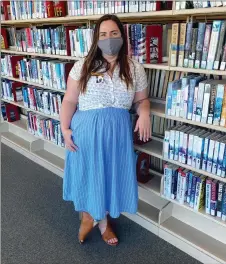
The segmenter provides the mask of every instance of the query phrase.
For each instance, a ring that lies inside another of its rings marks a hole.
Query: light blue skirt
[[[133,214],[137,212],[138,196],[138,190],[136,176],[136,171],[135,156],[133,146],[131,121],[129,111],[117,108],[106,108],[83,111],[76,111],[71,122],[72,135],[74,143],[78,146],[78,152],[71,152],[67,150],[63,183],[63,199],[66,201],[73,201],[74,205],[76,211],[88,212],[95,220],[100,220],[104,218],[107,211],[112,218],[118,218],[122,212],[127,212]]]

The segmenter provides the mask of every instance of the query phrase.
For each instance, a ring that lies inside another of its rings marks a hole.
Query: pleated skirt
[[[133,214],[137,212],[138,196],[138,189],[136,177],[136,168],[132,137],[132,131],[130,115],[127,109],[112,108],[107,108],[83,111],[76,111],[71,121],[72,137],[73,141],[78,147],[77,152],[66,151],[65,168],[63,182],[63,199],[74,203],[75,210],[81,212],[87,212],[96,220],[100,220],[104,218],[107,212],[113,218],[119,217],[122,212],[125,212]]]

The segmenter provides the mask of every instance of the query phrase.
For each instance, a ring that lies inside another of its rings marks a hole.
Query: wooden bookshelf
[[[61,93],[65,93],[65,90],[56,89],[51,87],[45,86],[41,84],[33,82],[29,82],[24,80],[20,80],[22,79],[6,76],[1,76],[2,79],[5,79],[13,81],[19,82],[30,85],[34,86],[39,87],[46,90],[56,91]]]
[[[103,16],[103,14],[99,15],[98,13],[98,15],[74,16],[59,17],[47,18],[34,19],[18,20],[9,20],[1,21],[2,25],[8,25],[39,24],[58,24],[67,23],[67,24],[75,22],[80,23],[88,21],[95,21],[99,19],[99,18]],[[163,11],[139,12],[135,13],[119,13],[115,14],[122,20],[126,20],[127,21],[132,19],[135,20],[146,19],[144,18],[151,19],[153,18],[158,19],[156,18],[164,19],[168,19],[173,17],[173,13],[172,10],[165,10]]]
[[[134,20],[138,21],[146,19],[152,20],[155,19],[155,20],[160,19],[164,21],[169,20],[172,18],[182,19],[186,16],[202,16],[211,15],[225,17],[226,7],[225,6],[221,7],[204,8],[196,9],[174,10],[153,11],[149,12],[125,13],[117,13],[116,15],[123,21]],[[43,18],[37,19],[15,20],[5,20],[1,21],[2,26],[9,25],[13,25],[36,24],[45,24],[43,25],[49,24],[76,23],[80,23],[88,21],[95,21],[99,19],[102,15],[88,15],[84,16],[69,16],[63,17]]]
[[[125,215],[142,226],[204,263],[212,263],[221,264],[226,263],[226,223],[218,218],[208,215],[203,211],[197,212],[185,204],[179,204],[177,201],[162,197],[163,179],[162,174],[149,170],[155,176],[146,184],[139,183],[139,205],[138,214],[133,216],[126,214]],[[2,142],[13,148],[22,154],[60,176],[63,177],[65,148],[59,146],[49,141],[29,133],[27,129],[27,120],[23,119],[13,123],[3,122],[1,128],[1,138]],[[124,22],[133,23],[140,22],[153,22],[161,23],[169,21],[188,21],[194,19],[198,21],[207,21],[215,18],[221,20],[226,18],[226,6],[220,7],[193,9],[160,11],[137,13],[124,13],[116,15]],[[44,19],[36,19],[1,21],[1,26],[15,26],[20,27],[34,25],[76,25],[89,25],[99,19],[102,15],[91,15],[87,16],[73,16],[59,17]],[[222,182],[226,182],[226,178],[222,178],[211,173],[193,168],[187,165],[176,161],[163,158],[162,154],[163,144],[162,140],[153,139],[153,140],[143,145],[134,145],[135,149],[146,153],[157,158],[218,180]],[[202,123],[172,116],[165,115],[165,105],[155,100],[151,104],[151,114],[159,117],[173,120],[209,129],[226,132],[226,128]],[[143,64],[144,68],[179,72],[226,76],[226,71],[214,70],[208,70],[178,67],[172,67],[167,63],[159,64]],[[3,49],[1,54],[14,54],[35,57],[49,58],[63,60],[76,61],[81,59],[73,56],[67,56],[24,52],[20,51]],[[65,91],[53,88],[36,83],[21,80],[17,78],[1,76],[1,78],[19,82],[49,90],[65,93]],[[21,102],[13,102],[8,100],[2,99],[3,102],[10,103],[27,110],[59,121],[59,117],[49,115],[28,108]]]
[[[176,67],[169,66],[167,63],[156,64],[152,63],[154,64],[143,64],[144,68],[149,69],[154,69],[163,70],[174,71],[191,73],[210,74],[215,75],[226,76],[226,71],[214,70],[198,69],[194,68]],[[58,59],[67,60],[77,61],[81,59],[81,58],[76,57],[72,56],[58,55],[47,54],[35,53],[26,52],[10,50],[11,49],[4,49],[0,51],[5,54],[15,54],[19,55],[39,57],[48,58],[54,58]]]

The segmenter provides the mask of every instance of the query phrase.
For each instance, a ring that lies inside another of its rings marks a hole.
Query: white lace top
[[[131,71],[133,79],[133,85],[132,89],[127,89],[125,82],[122,81],[119,76],[119,65],[115,68],[112,79],[107,73],[102,73],[102,77],[100,76],[91,76],[88,82],[86,91],[84,94],[80,94],[78,99],[79,105],[79,110],[87,110],[100,108],[111,107],[121,108],[126,109],[130,109],[134,99],[135,92],[139,92],[147,88],[147,79],[145,71],[142,65],[136,61],[132,59],[133,63],[130,63]],[[69,74],[74,80],[79,80],[81,71],[84,61],[84,59],[75,63]]]

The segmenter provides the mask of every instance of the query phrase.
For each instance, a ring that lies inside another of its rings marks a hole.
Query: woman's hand
[[[149,113],[144,113],[140,115],[136,123],[136,126],[134,132],[137,132],[138,130],[139,134],[140,140],[145,142],[149,140],[151,136],[151,125]]]
[[[71,151],[74,152],[78,150],[78,147],[73,143],[72,136],[72,131],[71,129],[67,129],[63,131],[62,131],[65,143],[66,148]]]

